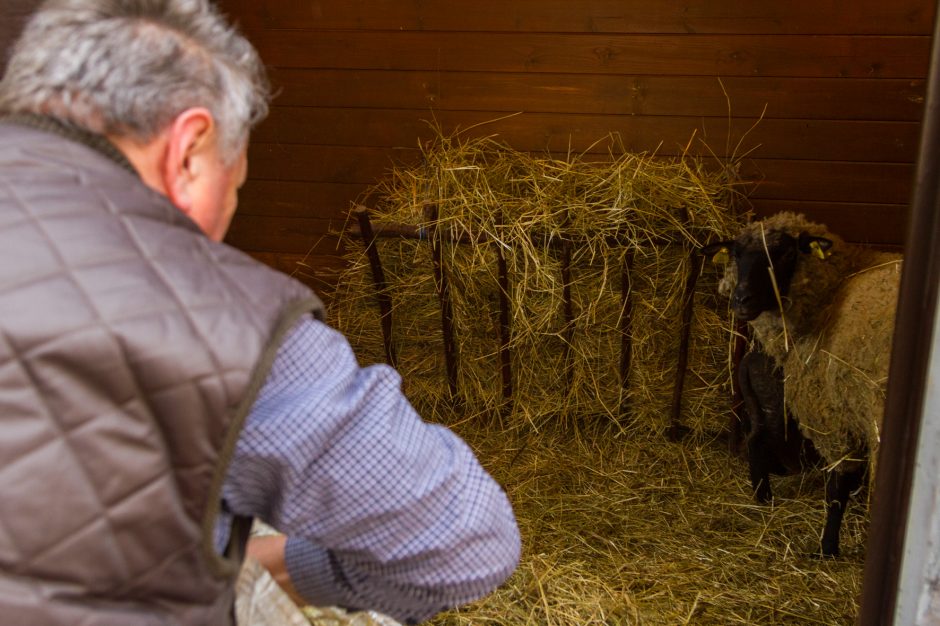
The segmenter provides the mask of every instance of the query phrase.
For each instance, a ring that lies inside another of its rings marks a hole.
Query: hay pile
[[[841,560],[817,560],[806,555],[816,550],[825,508],[821,473],[775,480],[775,507],[754,504],[745,465],[715,439],[726,422],[730,404],[730,333],[726,299],[717,296],[718,271],[707,264],[697,283],[681,421],[693,432],[681,442],[666,441],[676,370],[682,301],[694,247],[734,234],[741,226],[729,209],[737,191],[732,167],[710,168],[692,157],[666,161],[650,155],[622,154],[594,163],[572,155],[561,159],[520,154],[491,139],[441,138],[426,148],[421,166],[398,169],[372,192],[369,203],[375,228],[405,225],[439,241],[453,296],[460,402],[451,402],[446,377],[440,310],[429,241],[396,237],[377,240],[392,303],[394,344],[407,395],[426,418],[450,425],[476,449],[482,462],[507,491],[516,511],[525,544],[521,566],[505,585],[479,603],[438,616],[435,626],[641,624],[851,624],[861,586],[866,520],[855,503],[845,518]],[[330,320],[349,337],[362,363],[385,361],[375,288],[360,239],[348,238],[350,265],[336,293]],[[510,279],[513,403],[502,398],[499,357],[498,251],[503,251]],[[618,368],[622,338],[621,267],[631,254],[632,358],[628,389],[622,389]],[[570,244],[572,321],[565,320],[562,247]]]
[[[550,425],[537,434],[513,433],[468,423],[456,429],[477,451],[490,472],[504,485],[515,509],[523,538],[523,557],[518,571],[494,594],[470,606],[441,615],[432,622],[435,626],[470,626],[695,625],[854,624],[861,589],[867,520],[862,503],[850,504],[842,530],[843,556],[836,560],[813,558],[825,513],[822,472],[774,479],[775,506],[756,505],[752,497],[745,463],[728,455],[726,448],[714,441],[694,439],[673,443],[640,431],[622,434],[608,423],[572,427]]]
[[[399,169],[370,192],[371,218],[376,230],[406,225],[439,243],[452,294],[457,351],[459,404],[471,414],[508,415],[508,422],[538,425],[548,419],[574,421],[589,415],[605,415],[624,426],[637,422],[659,432],[667,428],[676,376],[682,308],[688,274],[694,270],[693,251],[708,241],[727,237],[742,225],[729,209],[738,191],[733,167],[707,167],[703,160],[690,157],[670,159],[626,153],[593,162],[572,154],[563,159],[519,153],[491,138],[442,137],[425,147],[421,165]],[[434,420],[453,411],[446,375],[440,309],[429,240],[379,238],[378,248],[392,301],[393,339],[407,393],[423,414]],[[730,392],[727,303],[717,297],[717,273],[709,268],[697,283],[682,421],[698,433],[715,429],[708,416],[725,410]],[[340,279],[330,320],[349,337],[364,363],[385,361],[374,287],[362,241],[348,237],[349,269]],[[499,253],[505,256],[511,312],[512,403],[503,398],[499,357]],[[623,267],[630,257],[630,279],[632,361],[626,390],[621,384],[620,370]],[[566,315],[564,246],[570,250],[570,310]]]

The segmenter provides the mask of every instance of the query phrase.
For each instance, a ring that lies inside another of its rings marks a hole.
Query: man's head
[[[221,239],[234,210],[235,190],[244,178],[245,152],[250,128],[266,115],[269,92],[262,65],[253,47],[221,18],[207,0],[47,0],[32,18],[17,43],[0,86],[0,111],[7,113],[34,113],[48,115],[109,138],[124,152],[148,185],[164,194],[215,239]]]

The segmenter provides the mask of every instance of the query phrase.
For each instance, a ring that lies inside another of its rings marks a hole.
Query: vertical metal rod
[[[365,248],[369,261],[379,307],[384,349],[387,362],[393,367],[397,367],[397,358],[392,341],[392,310],[391,301],[378,250],[375,236],[368,213],[368,209],[360,206],[354,210],[354,214],[358,221]]]
[[[438,211],[436,207],[431,207],[428,212],[431,224],[429,231],[432,249],[432,255],[434,270],[434,275],[440,302],[445,363],[448,383],[452,400],[456,401],[458,397],[457,379],[458,375],[458,366],[454,333],[453,312],[449,284],[442,256],[442,239],[438,235],[437,221],[438,217]]]
[[[629,386],[629,379],[632,357],[632,326],[633,320],[632,281],[631,273],[634,260],[634,254],[633,250],[627,250],[621,272],[621,315],[619,327],[621,335],[620,370],[622,397],[620,411],[622,419],[629,415],[630,409],[627,393]]]
[[[562,269],[564,325],[563,338],[565,343],[564,364],[566,379],[566,395],[570,394],[573,386],[572,348],[573,336],[573,321],[574,317],[571,287],[572,282],[571,273],[572,255],[571,242],[565,238],[562,242]]]
[[[682,435],[682,429],[680,421],[681,411],[681,403],[688,360],[691,326],[694,304],[695,287],[702,267],[703,257],[696,252],[690,252],[690,268],[685,287],[676,373],[676,381],[674,387],[669,435],[672,440],[679,440]]]
[[[508,266],[503,248],[499,245],[498,253],[499,309],[500,337],[500,345],[499,350],[502,379],[502,393],[506,411],[511,411],[513,392],[510,344],[511,340],[510,309]]]
[[[747,349],[749,330],[749,325],[745,322],[737,321],[735,325],[734,344],[732,355],[732,409],[729,421],[729,451],[733,454],[739,453],[743,442],[743,425],[748,417],[743,414],[743,398],[738,375],[740,363]]]

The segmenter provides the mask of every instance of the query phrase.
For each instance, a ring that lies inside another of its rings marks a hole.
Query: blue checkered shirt
[[[399,375],[387,365],[360,367],[345,337],[322,322],[305,318],[291,331],[281,348],[240,436],[223,489],[224,508],[235,514],[257,517],[288,535],[285,564],[298,593],[314,605],[378,610],[406,623],[417,623],[440,611],[480,598],[504,581],[516,567],[520,551],[520,538],[511,507],[502,489],[483,469],[466,443],[445,427],[423,422],[401,392]]]

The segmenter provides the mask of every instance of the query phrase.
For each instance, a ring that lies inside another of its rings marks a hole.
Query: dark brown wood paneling
[[[759,117],[765,109],[770,118],[893,120],[920,121],[926,89],[922,79],[768,78],[604,75],[499,73],[421,72],[274,69],[272,79],[279,92],[274,102],[279,105],[354,108],[395,108],[431,110],[486,111],[495,113],[532,112],[573,113],[600,115],[672,115],[726,117],[730,110],[734,117]]]
[[[263,215],[289,217],[306,217],[315,216],[325,219],[344,220],[352,202],[360,199],[369,187],[367,183],[322,183],[306,181],[270,181],[250,178],[239,193],[239,202],[238,215]]]
[[[3,75],[9,56],[11,47],[19,35],[29,16],[39,5],[42,0],[3,0],[2,13],[0,20],[0,76]]]
[[[348,0],[341,2],[322,0],[282,0],[278,1],[228,0],[223,4],[248,29],[403,30],[620,33],[829,34],[929,34],[932,6],[920,0],[858,0],[849,7],[842,3],[813,0],[791,0],[787,2],[743,2],[736,0],[606,0],[515,0],[508,2],[481,0],[464,6],[456,2],[426,2],[419,0]]]
[[[907,204],[888,204],[806,201],[797,201],[753,198],[753,209],[756,217],[765,217],[781,211],[787,211],[812,214],[814,220],[827,224],[832,230],[847,240],[880,246],[891,245],[896,246],[904,237],[908,208]],[[870,227],[872,223],[878,224],[877,230]]]
[[[447,135],[461,128],[469,136],[493,134],[516,149],[537,153],[573,151],[603,156],[614,133],[625,150],[671,156],[689,147],[693,153],[747,154],[741,172],[754,183],[750,199],[758,216],[778,210],[798,210],[830,225],[849,239],[888,246],[901,244],[924,97],[934,6],[915,0],[860,0],[848,8],[840,3],[800,0],[784,3],[744,3],[731,0],[585,0],[581,2],[550,0],[425,2],[420,0],[351,0],[341,3],[312,0],[222,0],[223,7],[240,21],[268,64],[277,93],[270,119],[257,130],[251,150],[250,181],[244,190],[232,240],[247,248],[275,254],[299,254],[303,244],[343,225],[349,206],[396,164],[419,158],[418,142],[434,137],[431,120]],[[331,254],[318,243],[317,254]]]
[[[334,257],[342,254],[338,238],[325,229],[329,226],[323,220],[312,218],[299,218],[241,215],[233,224],[226,238],[228,242],[241,248],[255,252],[276,250],[282,253],[308,255],[312,257]]]
[[[778,159],[753,159],[745,162],[742,172],[749,180],[760,181],[753,197],[766,198],[888,203],[903,203],[907,201],[913,169],[911,163],[887,163]],[[249,151],[252,178],[273,181],[309,181],[368,184],[384,177],[395,163],[414,163],[419,155],[418,149],[399,149],[392,155],[383,147],[324,146],[299,144],[254,144]]]
[[[256,31],[248,33],[267,63],[280,67],[332,69],[365,69],[548,73],[729,76],[774,76],[882,78],[916,78],[925,75],[930,41],[929,36],[789,36],[778,38],[750,35],[613,35],[536,33],[475,33],[324,31],[289,30],[285,31]]]
[[[754,157],[803,159],[810,155],[817,160],[911,162],[918,138],[919,125],[915,122],[733,118],[729,134],[728,119],[717,117],[556,114],[528,113],[497,118],[490,112],[462,111],[417,111],[413,110],[286,107],[279,110],[254,133],[253,140],[259,143],[340,145],[370,147],[413,147],[436,136],[435,126],[485,131],[518,150],[536,152],[544,150],[607,153],[614,145],[602,138],[613,133],[627,151],[675,155],[690,147],[693,153],[714,154],[721,157],[748,152]]]

